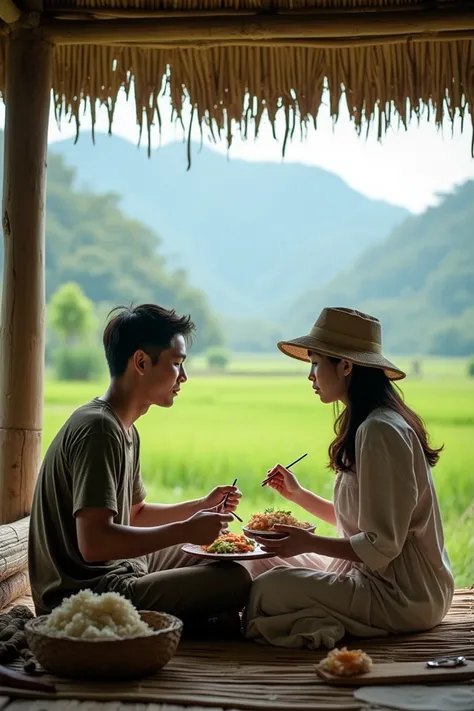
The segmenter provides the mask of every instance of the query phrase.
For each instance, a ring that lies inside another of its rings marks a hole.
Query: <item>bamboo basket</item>
[[[174,655],[180,641],[183,625],[181,620],[171,615],[159,612],[147,611],[140,611],[141,618],[155,630],[151,635],[114,640],[104,639],[86,640],[46,633],[43,629],[47,616],[42,616],[26,622],[25,631],[28,643],[37,660],[45,670],[58,676],[70,678],[104,680],[127,680],[147,677],[153,675],[168,663]]]

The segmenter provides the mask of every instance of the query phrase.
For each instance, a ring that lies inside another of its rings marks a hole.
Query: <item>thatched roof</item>
[[[316,118],[326,80],[330,91],[332,116],[337,117],[340,97],[344,96],[355,124],[360,127],[364,117],[375,123],[379,137],[393,119],[405,121],[427,104],[439,123],[443,117],[452,118],[457,109],[463,116],[474,95],[474,2],[451,0],[45,0],[39,20],[39,32],[56,45],[53,84],[59,116],[69,114],[77,119],[85,103],[90,102],[93,119],[98,101],[108,107],[111,126],[117,94],[123,86],[127,91],[134,79],[138,121],[145,129],[160,120],[157,99],[162,90],[164,76],[178,117],[188,96],[193,108],[191,122],[205,123],[231,140],[232,131],[239,127],[244,135],[258,125],[266,109],[272,122],[279,107],[285,112],[288,134]],[[0,14],[8,21],[8,9],[21,0],[0,0]],[[22,15],[23,24],[37,21],[37,15]],[[4,61],[6,36],[2,36],[0,64]]]

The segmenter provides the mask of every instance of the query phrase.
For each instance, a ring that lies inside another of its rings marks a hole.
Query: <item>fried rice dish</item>
[[[270,531],[274,529],[274,526],[280,524],[293,526],[301,528],[311,528],[311,524],[306,522],[300,522],[292,515],[290,511],[279,510],[275,510],[272,508],[266,508],[263,513],[256,513],[252,515],[247,524],[248,531]]]
[[[244,536],[233,533],[226,533],[217,538],[212,544],[205,546],[201,546],[202,550],[211,553],[231,554],[236,553],[245,553],[254,551],[256,546],[254,542]]]

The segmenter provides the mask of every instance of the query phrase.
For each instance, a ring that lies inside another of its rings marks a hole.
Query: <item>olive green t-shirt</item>
[[[139,436],[134,426],[127,431],[110,406],[102,400],[95,399],[75,411],[57,434],[45,455],[36,485],[31,514],[29,538],[29,572],[33,599],[37,614],[47,614],[67,597],[85,588],[104,588],[104,581],[124,571],[124,561],[85,562],[79,551],[76,530],[75,514],[82,508],[107,508],[114,512],[114,523],[129,525],[131,506],[144,500],[146,494],[140,472]],[[125,569],[136,574],[144,573],[142,560],[128,561]]]

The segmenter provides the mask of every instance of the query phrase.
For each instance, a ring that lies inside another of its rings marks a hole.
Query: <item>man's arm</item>
[[[130,522],[132,526],[141,527],[160,526],[185,520],[202,510],[221,510],[221,505],[226,499],[225,512],[233,512],[238,506],[242,494],[233,486],[222,485],[216,487],[204,497],[175,504],[146,503],[144,489],[138,489],[130,513]]]
[[[185,520],[204,508],[204,502],[202,498],[174,504],[169,504],[147,503],[145,501],[132,505],[130,516],[130,524],[134,527],[146,527],[161,526]]]
[[[170,525],[139,528],[117,524],[113,522],[114,512],[107,509],[97,508],[87,508],[76,512],[76,527],[79,551],[86,562],[91,563],[124,558],[134,558],[149,554],[157,550],[185,542],[186,537],[185,524],[181,523],[175,523]]]
[[[72,455],[73,508],[79,551],[85,561],[90,563],[143,556],[163,548],[185,542],[187,537],[186,531],[176,522],[172,525],[160,526],[156,521],[139,530],[132,527],[114,523],[114,518],[118,511],[117,490],[123,466],[123,453],[120,441],[114,432],[104,429],[103,421],[91,422],[91,430],[88,436],[83,438],[76,443]],[[136,501],[144,500],[146,493],[139,471],[139,445],[136,449],[137,458],[133,494]]]
[[[209,544],[219,536],[224,525],[233,519],[232,514],[220,514],[212,512],[201,512],[184,521],[161,526],[141,527],[120,525],[113,522],[114,513],[108,509],[90,508],[83,508],[76,513],[76,528],[79,551],[86,562],[93,563],[121,559],[134,558],[146,555],[167,547],[187,542],[199,544]]]

